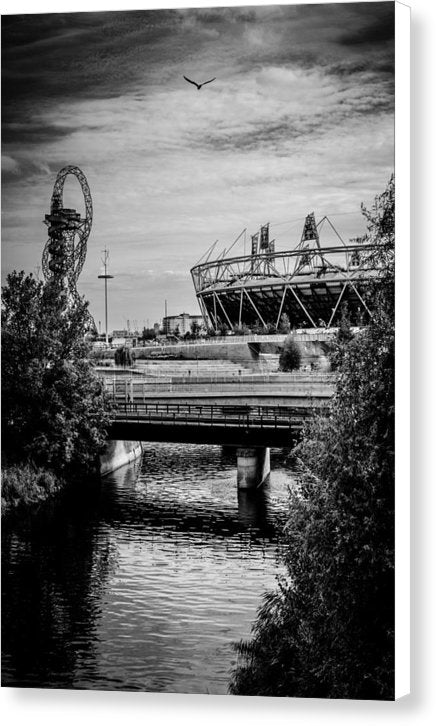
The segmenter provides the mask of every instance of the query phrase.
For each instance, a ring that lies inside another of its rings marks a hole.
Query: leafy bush
[[[242,325],[236,325],[233,327],[233,331],[235,335],[242,336],[249,335],[251,332],[250,328],[244,323],[240,324]]]
[[[286,337],[279,359],[279,369],[285,372],[299,369],[301,362],[301,353],[298,344],[296,343],[292,334],[291,334]]]
[[[115,352],[114,357],[115,365],[125,367],[132,367],[134,360],[134,355],[130,347],[126,346],[122,346],[117,348]]]
[[[62,487],[63,481],[55,476],[53,472],[45,469],[38,468],[28,464],[20,466],[12,466],[3,468],[1,476],[2,488],[1,492],[2,506],[2,515],[11,509],[23,504],[25,505],[34,504],[43,500],[55,493]]]
[[[280,318],[279,328],[279,332],[282,333],[288,334],[289,333],[291,328],[290,323],[289,316],[285,313],[283,313]]]

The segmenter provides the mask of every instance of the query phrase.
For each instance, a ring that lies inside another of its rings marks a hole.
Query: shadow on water
[[[234,452],[222,454],[220,447],[191,447],[190,457],[185,457],[181,447],[160,445],[165,451],[164,462],[159,450],[146,447],[140,468],[123,468],[106,477],[101,504],[101,516],[113,527],[137,526],[146,528],[154,527],[192,535],[195,531],[215,537],[231,537],[243,532],[256,540],[260,538],[269,539],[276,537],[278,527],[284,520],[283,506],[274,508],[269,484],[252,491],[238,491],[236,480],[236,465]]]
[[[161,691],[226,693],[232,641],[247,635],[261,593],[274,576],[274,562],[277,557],[280,525],[286,514],[288,475],[276,476],[274,483],[253,492],[237,492],[234,456],[224,456],[218,447],[184,446],[159,444],[145,446],[143,459],[100,480],[68,491],[54,501],[5,522],[2,528],[2,686],[88,688]]]
[[[116,562],[116,552],[109,538],[103,539],[100,534],[97,548],[95,525],[100,495],[99,482],[86,488],[86,504],[70,491],[56,501],[41,505],[35,513],[21,513],[20,518],[12,517],[2,525],[2,686],[73,687],[74,674],[78,661],[85,652],[89,655],[93,649],[95,620],[99,613],[99,594]]]
[[[238,500],[238,519],[245,527],[250,526],[255,528],[260,531],[267,533],[272,528],[275,533],[275,527],[268,522],[268,507],[269,503],[268,492],[265,486],[261,488],[252,490],[239,490],[237,494]]]

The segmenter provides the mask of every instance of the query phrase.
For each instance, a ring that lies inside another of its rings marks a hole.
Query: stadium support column
[[[270,449],[265,447],[254,447],[250,448],[237,448],[237,484],[239,489],[252,489],[261,486],[268,478],[270,474]]]

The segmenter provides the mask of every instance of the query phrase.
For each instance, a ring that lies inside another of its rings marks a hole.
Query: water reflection
[[[3,528],[2,588],[3,592],[3,685],[162,691],[193,693],[225,693],[233,657],[231,642],[247,636],[262,593],[274,584],[280,542],[277,534],[286,512],[287,488],[291,480],[284,457],[278,452],[272,459],[273,473],[269,486],[254,492],[237,492],[234,457],[212,446],[154,444],[146,447],[142,463],[126,467],[105,478],[101,486],[70,495],[20,521],[7,523]]]
[[[43,685],[47,687],[73,687],[74,673],[80,657],[91,657],[94,645],[95,623],[100,611],[100,595],[110,572],[116,568],[116,549],[107,537],[98,536],[93,521],[92,511],[83,506],[72,506],[66,501],[54,506],[44,507],[36,516],[28,516],[18,523],[8,523],[2,527],[2,685]]]

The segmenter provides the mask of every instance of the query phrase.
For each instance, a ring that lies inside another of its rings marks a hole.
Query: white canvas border
[[[410,476],[410,322],[410,7],[396,1],[395,6],[395,144],[396,212],[395,226],[396,264],[395,278],[396,292],[395,306],[396,324],[396,363],[395,430],[396,468],[395,513],[395,590],[396,600],[395,623],[395,689],[396,699],[410,692]]]
[[[205,723],[217,724],[232,715],[240,724],[279,723],[292,717],[309,724],[332,723],[365,723],[368,717],[377,722],[389,722],[394,715],[391,704],[287,700],[271,699],[231,699],[209,696],[162,696],[154,694],[79,693],[75,692],[1,689],[2,707],[6,702],[8,724],[22,723],[26,720],[34,724],[75,724],[78,718],[97,718],[106,724],[117,723],[128,711],[133,723],[136,718],[146,718],[148,722],[168,723],[176,718],[178,724]],[[91,1],[42,0],[36,5],[27,0],[16,0],[2,3],[1,14],[11,14],[39,12],[57,12],[146,8],[257,5],[265,4],[257,0],[242,2],[206,2],[173,0],[169,2],[120,2],[95,0]],[[410,197],[409,165],[399,153],[405,142],[408,146],[409,112],[403,105],[404,119],[400,119],[397,105],[396,150],[397,200],[405,201]],[[403,248],[404,240],[397,264],[397,290],[402,289],[402,300],[397,302],[397,320],[409,321],[409,271],[410,251]],[[409,479],[409,427],[401,425],[397,430],[397,469],[400,479]],[[410,367],[408,357],[410,335],[408,329],[397,332],[397,354],[400,350],[403,360],[397,381],[398,388],[409,387]],[[408,526],[408,487],[402,482],[398,500],[397,536],[399,524]],[[404,575],[408,579],[409,552],[405,537],[396,543],[398,557],[405,564]],[[409,230],[410,214],[407,201],[406,209],[397,207],[397,226],[402,219],[402,229]],[[408,595],[406,607],[400,606],[398,625],[408,622]],[[408,414],[410,405],[403,400],[399,402],[401,417]],[[397,672],[398,688],[407,682],[408,674]],[[408,723],[413,716],[409,710],[405,720],[396,709],[396,721]],[[405,61],[403,53],[396,58],[396,77],[401,77],[399,64]],[[401,78],[406,79],[410,70],[403,67]],[[396,94],[396,103],[404,104],[405,98]],[[424,0],[416,0],[414,4],[431,5]],[[409,647],[407,643],[399,647],[404,654]],[[396,592],[404,598],[405,588]],[[311,4],[311,0],[305,2],[293,1],[299,4]],[[397,570],[397,583],[403,570]],[[407,182],[402,178],[406,174]]]

